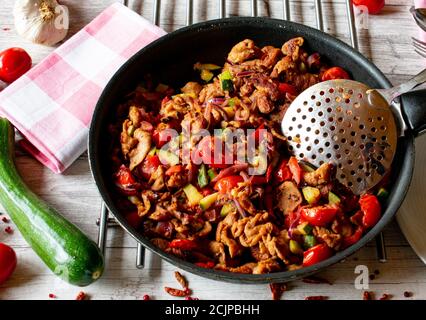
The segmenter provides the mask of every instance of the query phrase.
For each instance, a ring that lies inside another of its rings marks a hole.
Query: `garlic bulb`
[[[35,43],[51,46],[59,42],[64,39],[68,32],[69,16],[67,6],[59,5],[56,0],[16,0],[13,13],[14,14],[15,24],[18,34]]]

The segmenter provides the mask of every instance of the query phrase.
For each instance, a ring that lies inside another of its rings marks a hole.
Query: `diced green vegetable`
[[[188,200],[189,205],[194,206],[194,205],[198,205],[203,198],[202,194],[198,191],[196,187],[195,187],[191,184],[187,184],[183,189],[184,192]]]
[[[129,196],[128,199],[132,204],[137,205],[141,203],[140,199],[136,196]]]
[[[194,69],[202,71],[203,70],[207,70],[211,71],[220,69],[221,67],[217,65],[208,63],[205,64],[197,63],[195,64],[194,65]]]
[[[219,193],[214,193],[207,196],[200,200],[200,205],[201,209],[205,211],[206,210],[210,208],[215,202],[217,200],[218,194]]]
[[[222,80],[232,80],[233,77],[232,76],[231,72],[228,70],[227,70],[223,72],[219,75],[219,79]]]
[[[305,249],[308,249],[316,245],[316,240],[314,236],[312,235],[305,235],[304,238],[304,245]]]
[[[384,188],[380,188],[378,192],[377,193],[377,198],[378,196],[379,200],[383,200],[387,198],[388,198],[389,194],[389,192]]]
[[[217,174],[213,168],[209,168],[211,169],[208,169],[207,173],[211,181],[212,180],[217,176]]]
[[[298,242],[294,240],[290,240],[289,242],[289,246],[290,250],[293,254],[299,255],[303,254],[303,250],[299,243]]]
[[[315,168],[308,164],[301,162],[299,164],[302,169],[306,172],[311,172],[315,171]]]
[[[304,197],[309,204],[314,204],[318,202],[321,196],[320,190],[318,188],[307,186],[302,189],[302,192]]]
[[[179,164],[180,160],[178,156],[172,152],[161,149],[158,152],[159,158],[162,163],[166,163],[172,166]]]
[[[206,82],[208,82],[212,80],[214,76],[214,75],[211,71],[207,70],[201,70],[201,71],[200,75],[202,80]]]
[[[309,224],[308,222],[303,222],[297,226],[297,230],[303,235],[307,235],[311,233],[313,228]]]
[[[236,97],[232,98],[228,100],[228,105],[231,107],[235,107],[238,102],[239,104],[239,99]]]
[[[227,70],[225,71],[219,75],[219,78],[221,82],[221,86],[222,90],[232,92],[234,89],[232,78],[232,73],[231,75],[230,71]]]
[[[334,204],[339,205],[341,201],[341,199],[334,193],[330,191],[328,194],[329,205],[330,204]]]
[[[235,210],[235,206],[230,202],[228,202],[223,205],[223,206],[220,213],[221,217],[225,217],[230,213]]]
[[[202,188],[208,185],[209,183],[209,181],[205,165],[203,164],[202,164],[199,169],[198,176],[198,185]]]
[[[157,150],[154,146],[149,152],[148,154],[149,156],[153,156],[156,155],[157,151]]]

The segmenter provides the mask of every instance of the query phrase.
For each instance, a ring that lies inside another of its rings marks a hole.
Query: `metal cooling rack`
[[[105,253],[106,248],[107,232],[109,228],[120,226],[113,217],[109,217],[109,213],[106,205],[102,203],[100,215],[96,223],[99,227],[98,240],[98,244],[102,252]],[[359,48],[353,7],[351,0],[346,0],[347,20],[351,44],[357,51]],[[377,258],[381,262],[386,262],[386,247],[385,249],[383,234],[381,233],[376,239]],[[321,0],[313,0],[315,5],[315,11],[317,28],[322,31],[324,31],[323,17]],[[141,243],[137,242],[136,267],[140,269],[144,268],[145,253],[145,249]],[[159,25],[161,9],[161,0],[153,0],[153,11],[152,20],[154,24]],[[191,25],[193,21],[193,0],[186,0],[186,25]],[[224,18],[227,16],[226,11],[226,0],[216,0],[218,3],[218,18]],[[283,20],[291,20],[290,4],[290,0],[283,0]],[[251,16],[256,17],[258,14],[258,5],[257,0],[250,0],[251,12]],[[123,4],[128,6],[128,0],[123,0]]]

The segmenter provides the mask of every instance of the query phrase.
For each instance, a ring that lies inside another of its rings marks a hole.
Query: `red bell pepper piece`
[[[344,237],[342,241],[342,249],[344,249],[351,246],[356,243],[360,240],[363,234],[363,228],[359,226],[351,236]]]
[[[370,194],[366,194],[360,197],[359,203],[363,214],[362,223],[365,228],[370,228],[374,226],[379,220],[381,216],[381,207],[380,203],[375,195]]]
[[[215,190],[221,192],[219,193],[225,194],[229,192],[234,188],[237,187],[238,183],[240,183],[244,181],[244,179],[239,175],[233,175],[221,179],[217,182],[216,183],[214,187]]]
[[[283,93],[283,95],[287,93],[291,95],[292,96],[297,96],[298,94],[298,92],[295,86],[285,83],[280,83],[278,87],[278,91],[279,90],[282,95]]]
[[[297,185],[299,185],[302,179],[302,174],[303,172],[296,158],[295,157],[291,157],[289,160],[288,165],[289,168],[291,173],[292,173],[293,180],[295,181]]]
[[[325,244],[319,244],[309,249],[304,252],[303,262],[303,266],[306,267],[316,264],[322,261],[327,259],[333,255],[333,251]]]
[[[264,176],[252,176],[250,179],[251,183],[254,185],[262,185],[267,183],[267,178]]]
[[[164,173],[168,176],[172,176],[171,175],[179,173],[183,171],[183,166],[181,165],[175,165],[171,167]]]
[[[143,162],[141,166],[139,166],[139,171],[142,176],[144,179],[149,180],[151,176],[152,172],[153,174],[161,164],[161,162],[158,156],[159,155],[156,155],[152,156],[148,155]]]
[[[210,261],[208,262],[197,262],[194,264],[200,267],[210,269],[214,268],[215,264],[215,263]]]
[[[198,244],[196,241],[187,239],[173,239],[169,244],[169,248],[174,248],[183,250],[187,250],[189,251],[194,250],[198,248]]]
[[[284,160],[282,160],[276,172],[275,173],[274,178],[277,183],[281,183],[285,181],[290,181],[292,178],[292,174],[287,164],[288,164],[288,162],[285,158]]]

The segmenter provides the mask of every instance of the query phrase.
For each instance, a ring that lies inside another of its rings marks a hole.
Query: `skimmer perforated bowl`
[[[287,111],[282,122],[282,130],[288,141],[288,150],[299,159],[317,166],[327,162],[334,163],[337,167],[336,178],[356,194],[360,194],[373,187],[379,183],[390,168],[396,151],[398,132],[397,124],[394,114],[390,108],[390,104],[394,98],[410,90],[421,83],[426,81],[426,71],[423,72],[405,84],[389,89],[372,90],[364,84],[351,80],[334,80],[322,82],[307,89],[294,100]]]

